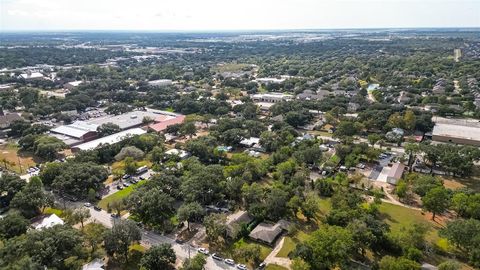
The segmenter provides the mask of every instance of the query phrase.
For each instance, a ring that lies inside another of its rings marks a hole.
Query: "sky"
[[[480,27],[480,0],[277,0],[0,0],[0,31],[18,31],[95,30],[187,31],[242,30],[309,29],[366,28],[406,28],[429,27]]]

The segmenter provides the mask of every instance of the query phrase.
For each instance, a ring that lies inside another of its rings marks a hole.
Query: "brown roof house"
[[[404,171],[406,167],[404,164],[400,163],[395,163],[393,165],[388,173],[387,178],[387,182],[391,184],[396,185],[398,181],[402,178]]]
[[[238,235],[242,228],[242,226],[247,225],[251,223],[253,219],[246,211],[238,211],[228,216],[227,217],[226,225],[227,227],[227,236],[233,239],[235,239]]]
[[[287,230],[290,225],[289,221],[281,220],[274,224],[262,222],[253,229],[249,235],[250,238],[254,240],[268,245],[273,246],[278,238],[283,232]]]
[[[15,113],[8,113],[4,115],[0,115],[0,129],[4,129],[9,127],[11,124],[12,123],[17,120],[22,120],[23,118],[19,115]]]

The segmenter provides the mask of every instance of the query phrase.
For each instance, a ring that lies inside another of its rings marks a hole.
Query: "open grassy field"
[[[213,71],[218,72],[235,72],[242,71],[242,69],[250,66],[249,64],[239,63],[224,63],[226,64],[218,65],[212,68]]]
[[[2,145],[0,147],[0,166],[2,167],[20,174],[26,173],[26,170],[30,167],[34,166],[41,161],[39,160],[34,160],[33,155],[30,153],[19,151],[17,144],[8,143],[10,144]]]
[[[476,192],[480,192],[480,166],[476,166],[473,170],[472,176],[460,178],[461,177],[444,176],[440,176],[443,180],[446,188],[455,189],[466,187],[475,191]]]
[[[142,181],[135,184],[131,185],[128,187],[124,188],[124,189],[112,194],[112,195],[106,197],[99,201],[98,206],[103,209],[107,210],[109,204],[110,204],[115,201],[119,201],[125,198],[137,187],[144,184],[147,181]]]

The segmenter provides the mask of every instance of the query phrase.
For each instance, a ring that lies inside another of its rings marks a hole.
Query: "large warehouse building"
[[[122,131],[133,130],[137,133],[139,132],[136,128],[147,126],[147,123],[151,123],[148,127],[144,127],[145,131],[149,129],[158,132],[162,132],[170,125],[182,123],[186,119],[184,115],[177,114],[165,111],[149,109],[143,110],[134,111],[118,115],[109,115],[84,121],[77,121],[71,124],[59,126],[50,130],[51,135],[61,140],[70,147],[77,146],[93,140],[97,138],[97,128],[103,124],[112,123],[118,125]],[[108,140],[115,141],[114,137],[110,137]],[[86,144],[87,146],[94,145],[92,144]],[[81,149],[83,147],[77,147]],[[148,119],[149,121],[144,121]],[[112,144],[112,142],[107,143]]]
[[[435,123],[432,133],[432,141],[455,143],[456,144],[463,144],[467,145],[480,146],[480,123],[478,120],[466,119],[449,119],[445,118],[435,117],[433,120]]]

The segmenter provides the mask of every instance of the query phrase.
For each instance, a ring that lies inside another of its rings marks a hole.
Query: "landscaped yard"
[[[266,270],[288,270],[288,269],[282,266],[281,266],[274,264],[268,264],[266,268]]]
[[[108,205],[115,201],[119,201],[126,197],[137,187],[145,183],[146,182],[145,180],[131,185],[130,186],[116,192],[111,195],[104,198],[100,201],[99,200],[98,206],[105,210],[109,209],[108,208]]]
[[[294,236],[286,236],[282,247],[278,253],[277,253],[276,257],[288,257],[289,254],[293,251],[294,251],[297,245],[298,244],[307,240],[308,236],[308,234],[302,231],[298,231]]]
[[[271,247],[254,242],[243,238],[230,245],[224,249],[222,249],[222,251],[221,255],[222,255],[227,258],[231,258],[235,260],[235,261],[239,263],[243,263],[247,264],[249,262],[246,262],[244,258],[238,257],[235,251],[235,250],[247,246],[252,245],[261,247],[260,248],[260,261],[262,261],[271,253],[272,249]]]

